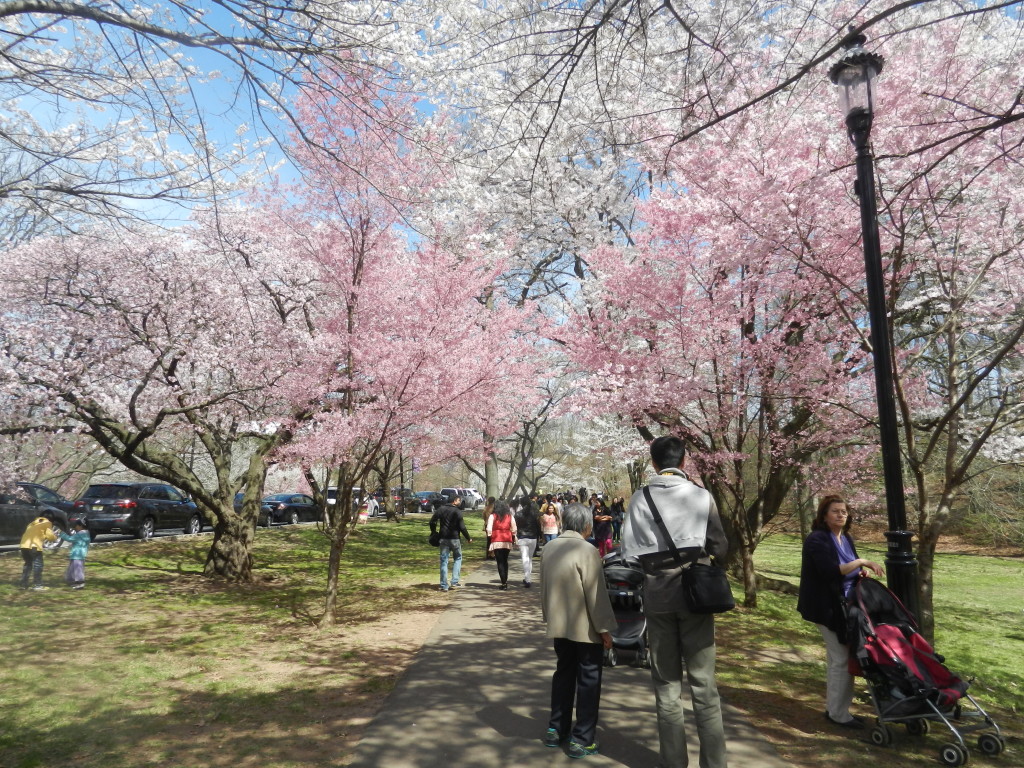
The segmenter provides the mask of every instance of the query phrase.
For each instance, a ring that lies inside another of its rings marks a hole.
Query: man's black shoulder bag
[[[644,487],[643,492],[655,523],[663,535],[677,564],[682,566],[681,579],[685,599],[690,612],[699,614],[720,613],[733,609],[735,605],[725,570],[716,564],[706,565],[693,560],[687,565],[675,544],[659,512],[648,487]],[[706,550],[701,549],[701,556],[707,556]]]

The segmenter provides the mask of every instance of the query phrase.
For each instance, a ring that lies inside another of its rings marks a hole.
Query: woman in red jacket
[[[490,541],[489,550],[495,557],[499,578],[501,583],[499,589],[507,590],[508,568],[508,559],[510,551],[515,544],[517,529],[514,517],[510,514],[509,504],[502,499],[495,502],[492,514],[487,518],[486,529]]]

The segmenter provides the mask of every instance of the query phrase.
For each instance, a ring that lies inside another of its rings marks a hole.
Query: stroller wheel
[[[616,649],[613,647],[605,650],[603,662],[605,666],[614,667],[618,665],[618,658]]]
[[[906,721],[906,729],[908,734],[915,736],[925,736],[930,730],[928,721],[924,719]]]
[[[969,756],[966,750],[957,743],[944,744],[940,749],[939,756],[941,762],[949,766],[961,766],[966,764]]]
[[[893,739],[892,729],[888,725],[880,724],[872,729],[870,733],[870,738],[873,744],[880,746],[891,746]]]
[[[998,756],[1005,748],[1005,744],[1000,736],[993,734],[981,734],[978,739],[978,746],[980,751],[987,756]]]

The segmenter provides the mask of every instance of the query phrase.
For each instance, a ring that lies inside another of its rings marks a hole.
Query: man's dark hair
[[[678,468],[685,455],[685,445],[682,439],[670,435],[657,437],[650,445],[650,452],[652,463],[657,471]]]

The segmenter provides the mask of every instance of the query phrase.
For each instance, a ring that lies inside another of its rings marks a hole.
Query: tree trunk
[[[934,580],[935,553],[942,529],[949,515],[948,496],[943,493],[938,502],[938,508],[929,514],[921,512],[924,524],[919,525],[916,556],[918,563],[918,590],[919,612],[918,621],[922,635],[931,643],[934,643],[934,629],[935,625],[934,608]]]
[[[626,465],[627,474],[629,479],[631,495],[640,489],[644,484],[645,475],[648,463],[646,459],[636,459]]]
[[[243,516],[232,513],[222,515],[215,525],[213,542],[208,553],[204,569],[204,576],[222,578],[239,582],[252,581],[252,559],[251,548],[254,540],[255,526]]]
[[[934,644],[934,597],[933,590],[934,560],[936,541],[928,543],[922,540],[919,544],[917,553],[919,584],[918,594],[919,606],[919,613],[918,620],[922,634],[930,643]]]
[[[338,576],[340,568],[341,555],[347,539],[347,534],[339,536],[338,531],[348,531],[348,526],[343,526],[335,529],[335,534],[332,538],[329,559],[328,579],[324,613],[318,622],[318,628],[324,628],[334,626],[336,619],[335,614],[338,590]]]
[[[485,499],[491,497],[499,498],[498,477],[498,463],[496,454],[494,450],[494,436],[484,431],[484,439],[487,449],[484,464],[484,495]]]
[[[336,503],[330,508],[325,529],[331,544],[328,565],[328,578],[324,612],[317,624],[318,628],[333,626],[336,620],[335,615],[338,591],[338,580],[341,558],[349,536],[352,532],[358,517],[358,511],[353,509],[352,494],[353,480],[345,467],[339,473],[339,483]]]
[[[743,602],[744,607],[751,608],[757,608],[757,576],[755,571],[754,558],[754,551],[757,544],[750,544],[743,542],[739,548],[742,568],[742,575],[744,595]]]

